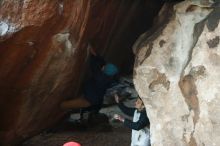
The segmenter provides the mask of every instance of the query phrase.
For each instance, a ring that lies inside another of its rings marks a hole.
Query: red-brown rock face
[[[61,101],[68,97],[74,97],[77,93],[80,83],[80,79],[88,53],[87,48],[87,43],[90,39],[95,42],[95,47],[104,54],[109,52],[116,53],[118,48],[125,51],[142,30],[142,25],[148,25],[146,16],[150,19],[154,13],[153,8],[158,6],[155,4],[148,4],[143,0],[130,1],[116,0],[102,1],[104,0],[21,0],[17,1],[13,0],[1,0],[0,3],[0,118],[0,145],[15,145],[24,139],[39,132],[57,122],[64,113],[59,110],[59,105]],[[129,56],[125,55],[123,61],[126,62]],[[147,14],[147,7],[152,8],[148,11],[153,13]],[[114,58],[109,55],[109,59]],[[143,20],[143,24],[139,23]],[[113,52],[112,48],[116,49]]]

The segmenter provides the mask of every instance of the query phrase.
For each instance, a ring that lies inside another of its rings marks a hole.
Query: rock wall
[[[1,0],[0,3],[0,118],[0,145],[16,145],[26,138],[38,133],[44,129],[54,124],[63,116],[63,112],[58,108],[61,101],[67,98],[76,96],[78,91],[88,55],[88,41],[93,41],[95,47],[103,54],[109,54],[107,49],[112,49],[119,50],[135,39],[146,26],[150,24],[151,20],[144,19],[144,23],[139,23],[141,18],[147,16],[152,19],[158,10],[158,3],[144,0],[110,0],[106,1],[100,0]],[[121,39],[129,36],[129,40]],[[148,10],[147,6],[154,9]],[[108,57],[110,61],[114,57]],[[121,35],[115,36],[116,32]],[[137,29],[137,32],[131,31]],[[116,45],[120,42],[120,46]],[[127,57],[127,60],[131,59]]]
[[[72,2],[48,0],[42,1],[31,0],[25,1],[3,0],[0,4],[0,55],[0,105],[0,133],[0,145],[15,145],[25,138],[30,136],[55,123],[63,114],[59,109],[59,102],[67,97],[66,89],[72,86],[73,89],[77,90],[77,85],[80,83],[78,78],[82,69],[80,65],[85,59],[86,53],[85,48],[81,42],[84,38],[85,26],[81,26],[82,23],[86,23],[86,17],[88,17],[88,12],[84,11],[88,6],[89,1],[84,3],[77,1]]]
[[[143,98],[151,124],[151,140],[152,146],[217,146],[220,142],[220,87],[220,47],[219,42],[220,26],[219,22],[220,18],[220,10],[219,3],[208,1],[192,1],[188,0],[174,5],[166,4],[161,11],[152,31],[147,32],[141,36],[134,45],[133,50],[136,54],[136,58],[134,74],[134,80],[136,88],[141,97]]]

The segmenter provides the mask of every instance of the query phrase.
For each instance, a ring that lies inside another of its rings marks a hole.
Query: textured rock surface
[[[0,37],[1,42],[0,43],[0,95],[0,111],[1,119],[0,123],[1,145],[15,145],[20,141],[29,136],[49,126],[58,120],[62,114],[59,109],[59,102],[66,96],[65,91],[71,84],[76,89],[77,82],[79,82],[78,78],[81,68],[78,67],[78,73],[75,69],[81,60],[83,62],[85,54],[82,47],[81,57],[76,50],[77,46],[76,41],[80,41],[84,37],[79,37],[80,32],[76,32],[73,36],[74,29],[83,32],[85,31],[74,28],[79,27],[84,20],[83,18],[87,15],[81,8],[86,5],[78,2],[71,3],[68,5],[63,3],[67,9],[62,9],[62,3],[53,0],[39,1],[25,1],[3,0],[0,4],[0,22],[6,26],[0,29],[0,30],[4,30]],[[80,19],[78,15],[74,15],[77,11],[82,15]],[[70,13],[73,17],[69,17]],[[84,25],[81,29],[85,27]]]
[[[151,10],[147,13],[147,7],[154,8],[159,7],[155,4],[144,0],[130,1],[119,0],[115,1],[91,0],[1,0],[0,3],[0,118],[0,145],[15,145],[24,139],[37,133],[55,123],[63,114],[59,109],[60,102],[66,98],[75,96],[80,86],[81,76],[88,53],[87,48],[87,42],[92,39],[96,48],[103,53],[111,54],[108,50],[114,48],[113,54],[118,48],[128,49],[128,42],[132,43],[147,24],[149,20],[145,19],[144,23],[139,23],[142,17],[147,17],[152,18],[156,11]],[[132,60],[125,55],[120,57],[125,59]],[[111,59],[111,55],[107,58]]]
[[[216,4],[211,6],[209,2],[189,1],[185,1],[174,6],[167,5],[161,10],[158,22],[153,29],[155,33],[149,37],[147,32],[142,35],[135,44],[133,49],[136,54],[135,72],[134,80],[137,90],[144,101],[147,108],[147,112],[151,123],[151,142],[153,146],[217,146],[220,142],[220,88],[220,49],[219,38],[220,30],[219,19],[220,7]]]

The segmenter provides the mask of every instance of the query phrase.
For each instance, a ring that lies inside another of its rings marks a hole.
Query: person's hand
[[[116,93],[114,96],[116,104],[117,103],[119,103],[119,97]]]
[[[113,118],[122,122],[124,122],[125,119],[123,119],[125,118],[117,114],[116,115],[115,113]]]
[[[97,56],[97,54],[93,47],[88,48],[90,49],[90,53],[95,56]]]

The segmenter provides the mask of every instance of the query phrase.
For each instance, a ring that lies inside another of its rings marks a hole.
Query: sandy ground
[[[106,117],[108,117],[107,122],[106,119],[103,121],[96,121],[92,123],[81,124],[71,121],[78,118],[80,114],[72,114],[68,120],[62,123],[54,129],[50,131],[44,132],[26,141],[23,145],[24,146],[61,146],[66,142],[71,141],[75,141],[81,143],[82,146],[129,146],[130,144],[131,130],[127,128],[126,128],[119,122],[112,120],[112,117],[114,113],[118,113],[123,115],[117,106],[110,106],[112,107],[105,108],[101,110],[101,113],[105,113]],[[132,104],[134,100],[129,100],[125,102],[128,106]]]

